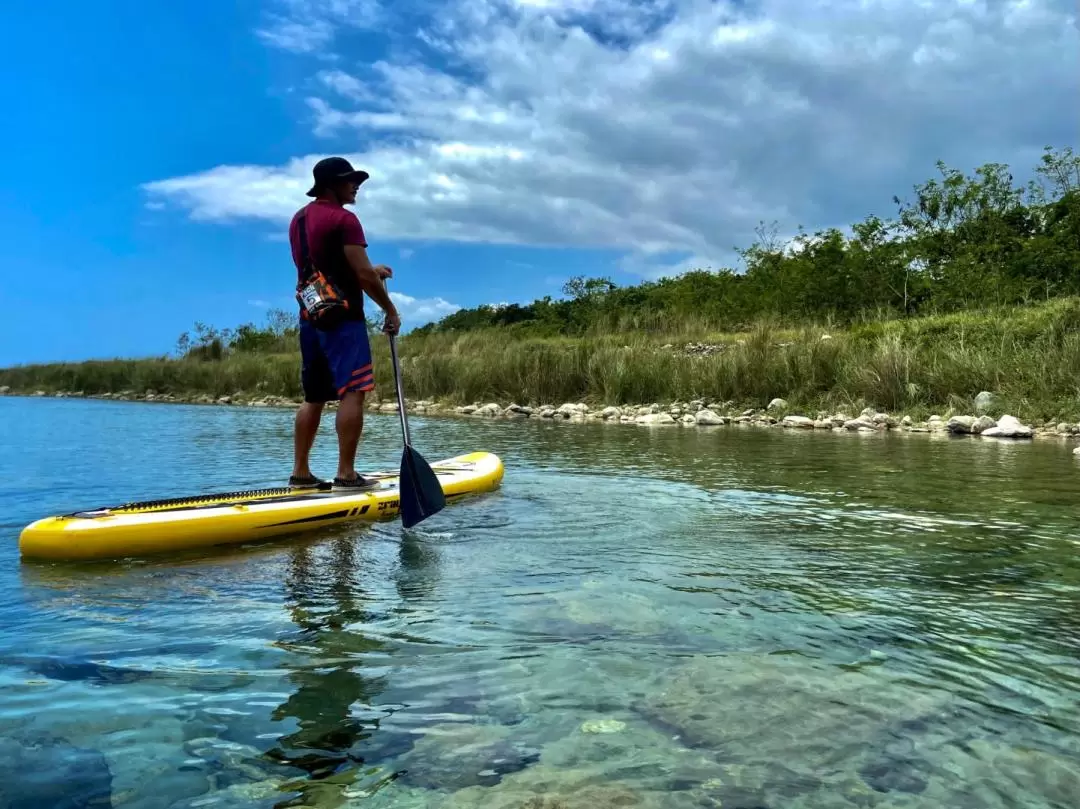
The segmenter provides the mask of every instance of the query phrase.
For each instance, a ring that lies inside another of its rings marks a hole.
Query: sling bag
[[[296,298],[301,308],[301,317],[309,321],[317,328],[323,330],[333,329],[342,323],[349,314],[350,306],[338,287],[315,265],[309,251],[306,230],[306,211],[298,218],[298,226],[301,254],[301,274],[296,290]]]

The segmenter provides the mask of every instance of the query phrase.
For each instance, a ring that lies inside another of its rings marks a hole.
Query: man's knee
[[[358,407],[362,407],[364,403],[366,395],[366,390],[352,389],[344,392],[340,398],[340,406]]]

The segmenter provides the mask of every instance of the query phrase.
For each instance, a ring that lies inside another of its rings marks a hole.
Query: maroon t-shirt
[[[362,226],[355,214],[336,203],[324,200],[314,200],[295,214],[290,224],[289,233],[292,255],[298,278],[302,267],[298,225],[298,218],[302,212],[306,212],[306,231],[309,251],[315,265],[337,285],[349,303],[352,317],[363,320],[363,292],[344,254],[344,245],[357,245],[367,248],[367,243]]]

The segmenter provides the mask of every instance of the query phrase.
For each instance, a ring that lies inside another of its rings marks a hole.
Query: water
[[[19,528],[37,516],[130,499],[282,483],[291,465],[291,412],[7,397],[0,407],[0,806],[172,809],[203,807],[569,807],[799,807],[1075,807],[1080,791],[1080,467],[1066,445],[899,435],[792,434],[751,428],[689,429],[413,418],[414,442],[429,461],[482,448],[503,456],[508,472],[501,491],[455,505],[407,534],[394,521],[261,545],[164,559],[75,565],[19,562],[16,545]],[[369,466],[396,466],[401,445],[397,417],[369,415],[361,456]],[[333,419],[326,420],[314,457],[316,473],[333,472]]]

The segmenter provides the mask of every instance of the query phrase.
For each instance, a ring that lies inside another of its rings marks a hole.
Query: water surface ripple
[[[414,442],[430,461],[477,448],[498,452],[508,467],[502,491],[455,505],[408,533],[395,522],[350,527],[263,545],[157,559],[87,564],[20,563],[16,545],[19,528],[37,516],[131,499],[280,484],[290,467],[291,413],[283,411],[0,397],[0,806],[192,809],[199,807],[722,807],[951,807],[1075,807],[1080,791],[1080,530],[1076,520],[1080,472],[1067,446],[905,435],[786,434],[753,428],[688,429],[413,418]],[[400,454],[400,426],[394,417],[370,416],[361,454],[366,466],[395,467]],[[329,420],[314,453],[316,472],[332,472],[335,440]]]

